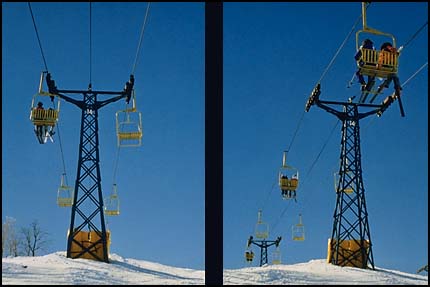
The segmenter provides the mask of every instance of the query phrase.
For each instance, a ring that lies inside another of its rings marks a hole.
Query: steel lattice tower
[[[108,252],[108,247],[109,236],[105,225],[103,195],[102,196],[99,150],[98,121],[98,111],[101,107],[124,98],[129,102],[134,83],[134,78],[132,74],[123,91],[119,92],[99,91],[91,91],[91,85],[87,91],[65,90],[58,90],[49,73],[46,78],[49,92],[69,102],[74,104],[81,109],[81,122],[79,152],[78,160],[77,175],[75,183],[70,225],[68,233],[67,246],[67,258],[87,258],[109,263]],[[108,100],[100,101],[96,100],[98,94],[113,95],[118,95]],[[64,93],[69,94],[83,94],[83,100],[79,101],[64,95]],[[87,231],[83,231],[86,227]]]
[[[273,245],[277,246],[278,247],[282,237],[279,237],[275,240],[264,240],[266,239],[260,240],[254,240],[252,235],[248,240],[247,244],[248,248],[251,244],[257,245],[256,246],[260,247],[260,267],[268,263],[267,250],[267,248]]]
[[[331,263],[335,265],[346,266],[352,266],[366,269],[369,263],[373,270],[374,267],[372,248],[365,197],[365,192],[362,175],[361,160],[359,124],[360,115],[356,104],[352,105],[345,104],[342,113],[337,114],[342,123],[342,131],[339,175],[339,179],[336,191],[337,195],[332,234],[329,246]]]
[[[400,99],[391,94],[379,105],[360,103],[352,103],[351,99],[347,102],[321,101],[319,98],[321,92],[319,82],[312,92],[305,106],[305,112],[309,111],[310,107],[315,104],[319,107],[336,116],[342,123],[342,131],[339,176],[336,193],[337,193],[332,234],[328,245],[328,262],[341,266],[351,266],[361,268],[366,268],[370,267],[374,270],[374,264],[367,209],[366,204],[362,173],[360,142],[360,133],[359,120],[376,113],[379,117],[397,98],[399,101],[401,115],[404,116],[403,108]],[[358,109],[360,106],[374,109],[363,113],[359,113]],[[343,110],[339,111],[327,105],[341,105]]]

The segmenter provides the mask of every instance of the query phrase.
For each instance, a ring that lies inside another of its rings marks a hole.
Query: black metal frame
[[[78,163],[70,225],[67,243],[67,258],[79,258],[88,253],[92,255],[95,259],[109,263],[108,252],[108,243],[103,208],[103,198],[101,184],[101,179],[99,153],[98,120],[98,110],[107,104],[115,102],[126,97],[127,104],[130,99],[134,83],[134,78],[132,74],[129,81],[122,92],[100,91],[91,91],[91,84],[88,90],[58,90],[49,72],[46,77],[49,93],[53,94],[69,102],[74,104],[82,110]],[[86,247],[82,245],[79,241],[75,239],[76,235],[86,227],[91,231],[96,232],[100,238],[98,241],[93,242]],[[71,250],[73,241],[82,248],[82,251],[72,257]],[[102,101],[97,100],[98,94],[113,95],[119,95],[110,99]],[[83,94],[83,101],[77,100],[64,95],[65,93],[70,94]],[[101,244],[103,251],[103,258],[100,258],[97,254],[92,251]],[[83,220],[75,228],[76,213]],[[98,215],[100,219],[99,226],[95,222]]]
[[[260,267],[268,263],[267,252],[267,248],[273,245],[277,245],[275,246],[278,247],[282,237],[279,236],[276,240],[254,240],[252,235],[249,239],[247,244],[248,248],[251,244],[257,245],[256,246],[260,247]]]
[[[336,116],[342,123],[342,131],[340,161],[339,176],[339,180],[336,192],[337,192],[336,207],[333,215],[334,219],[330,247],[330,263],[343,266],[351,266],[362,268],[368,268],[369,264],[374,270],[374,263],[368,218],[362,174],[359,125],[359,120],[371,115],[376,114],[380,117],[387,108],[397,98],[393,95],[387,97],[382,104],[378,105],[359,103],[352,103],[351,99],[347,102],[323,101],[319,99],[321,92],[319,82],[312,92],[305,106],[305,112],[309,111],[310,107],[315,104],[319,107]],[[344,240],[353,241],[358,246],[357,250],[353,252],[344,249],[341,245]],[[362,113],[357,112],[359,107],[374,108],[370,111]],[[327,105],[338,105],[342,106],[342,111],[337,110]],[[353,193],[349,194],[343,191],[353,186]],[[398,97],[402,115],[403,117],[403,108]]]

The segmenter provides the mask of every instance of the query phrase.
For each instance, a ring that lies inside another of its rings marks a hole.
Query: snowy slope
[[[165,266],[157,263],[153,263],[141,260],[127,259],[121,257],[115,254],[110,254],[111,264],[85,259],[70,259],[65,257],[65,252],[56,252],[45,256],[31,257],[2,258],[2,284],[20,284],[24,285],[33,284],[50,285],[54,284],[91,285],[114,285],[137,284],[173,285],[178,284],[189,285],[204,284],[204,271]]]
[[[317,260],[312,260],[306,263],[301,263],[290,265],[275,265],[260,267],[253,267],[236,270],[224,270],[224,284],[251,284],[256,285],[260,284],[283,285],[381,285],[428,285],[428,276],[412,274],[375,267],[375,270],[366,270],[358,268],[348,267],[341,267],[326,263],[326,259],[319,259]]]
[[[111,264],[84,259],[67,259],[64,252],[56,252],[45,256],[5,258],[2,259],[2,284],[16,284],[27,285],[31,284],[50,285],[72,284],[77,285],[124,285],[131,284],[148,285],[152,284],[159,285],[204,285],[204,270],[197,270],[173,267],[141,260],[123,258],[115,254],[110,254]],[[238,269],[224,269],[224,285],[258,285],[262,284],[267,285],[377,285],[428,285],[428,276],[407,273],[379,268],[375,270],[364,270],[357,268],[335,266],[328,263],[323,259],[290,265],[275,265],[260,267],[253,267]]]

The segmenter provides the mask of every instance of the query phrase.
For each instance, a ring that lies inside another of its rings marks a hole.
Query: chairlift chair
[[[246,259],[247,263],[251,263],[253,261],[254,255],[253,251],[251,249],[247,249],[245,252],[245,261]]]
[[[65,172],[64,174],[63,172],[61,179],[61,184],[57,192],[57,202],[58,206],[63,207],[68,207],[72,206],[73,200],[73,189],[72,187],[67,185],[66,176]]]
[[[277,264],[281,264],[281,254],[279,246],[278,246],[272,254],[272,264],[277,265]]]
[[[343,192],[348,194],[352,194],[354,191],[354,185],[351,181],[351,184],[350,184],[344,188],[343,189],[340,185],[339,187],[339,172],[335,172],[334,175],[334,182],[335,192]],[[351,172],[346,172],[348,176],[349,179],[350,177]]]
[[[292,226],[292,239],[295,241],[304,241],[305,237],[305,231],[304,226],[302,222],[302,218],[300,213],[299,218],[299,223]]]
[[[113,186],[113,190],[110,196],[106,199],[104,209],[104,211],[106,215],[115,216],[120,214],[119,205],[119,198],[117,192],[117,186],[115,183]]]
[[[361,50],[361,58],[357,62],[358,71],[363,75],[385,79],[391,74],[396,74],[398,70],[398,56],[400,55],[390,53],[385,51],[376,50],[361,48],[360,45],[364,39],[373,36],[372,43],[379,39],[382,45],[383,42],[391,41],[393,47],[396,48],[396,40],[394,35],[368,27],[366,21],[366,2],[362,2],[363,29],[356,32],[356,51]],[[383,63],[378,63],[378,59],[383,59]]]
[[[141,141],[143,136],[143,132],[142,123],[141,113],[137,111],[135,101],[134,91],[133,90],[132,99],[132,107],[127,109],[116,112],[116,124],[117,142],[119,147],[136,147],[141,145]]]
[[[44,77],[44,72],[42,72],[40,80],[39,88],[38,93],[35,94],[32,99],[30,113],[30,119],[34,126],[36,135],[38,139],[41,144],[46,143],[48,138],[52,138],[54,128],[58,120],[60,108],[60,100],[56,95],[45,92],[42,90],[42,86]],[[43,107],[44,102],[47,102],[47,97],[50,97],[50,101],[54,102],[54,107],[47,108],[47,106]],[[42,103],[42,107],[39,107],[39,103]]]
[[[262,212],[260,209],[258,212],[258,219],[255,228],[255,234],[256,238],[264,239],[268,237],[269,233],[269,227],[267,223],[263,222],[261,218],[262,216]]]
[[[296,189],[298,188],[299,178],[299,174],[297,169],[293,167],[286,164],[286,153],[284,150],[283,157],[283,163],[281,169],[280,167],[279,176],[279,184],[281,191],[281,193],[284,199],[295,199],[296,197]]]

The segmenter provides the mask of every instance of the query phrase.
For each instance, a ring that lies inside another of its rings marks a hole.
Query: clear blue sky
[[[111,251],[125,257],[152,261],[174,266],[204,270],[204,84],[204,3],[151,3],[138,63],[134,74],[138,110],[142,113],[143,129],[144,133],[141,148],[121,148],[116,179],[121,205],[121,216],[106,218],[112,237]],[[2,2],[2,9],[2,95],[2,176],[2,220],[8,215],[17,219],[17,226],[25,226],[35,219],[39,220],[41,227],[49,232],[52,243],[48,251],[66,250],[66,235],[70,222],[70,209],[56,206],[56,195],[63,169],[58,136],[54,144],[41,145],[37,142],[29,116],[31,101],[38,88],[40,74],[44,65],[27,3]],[[32,8],[49,70],[59,89],[87,89],[89,82],[89,3],[32,3]],[[132,70],[146,9],[147,2],[135,3],[131,2],[107,3],[92,3],[92,90],[121,91]],[[126,103],[122,100],[102,108],[99,114],[99,129],[102,188],[105,197],[111,192],[116,154],[115,112],[124,109]],[[80,125],[80,110],[72,104],[62,101],[59,122],[63,149],[69,183],[73,184],[76,176]]]
[[[288,264],[327,257],[327,240],[331,236],[336,198],[334,188],[333,174],[339,167],[341,125],[336,127],[331,137],[329,136],[337,121],[336,117],[315,106],[305,113],[294,141],[293,136],[304,110],[305,104],[312,90],[361,13],[361,2],[351,3],[224,3],[224,264],[224,268],[238,268],[246,266],[244,254],[248,237],[253,234],[259,208],[263,208],[263,219],[274,229],[269,238],[284,237],[281,242],[282,262]],[[413,272],[428,262],[428,68],[426,67],[403,88],[403,101],[406,117],[401,119],[397,101],[379,118],[373,115],[360,121],[363,177],[375,266]],[[404,44],[428,19],[428,3],[374,3],[368,7],[367,26],[394,34],[399,45]],[[356,94],[359,88],[357,82],[350,89],[346,88],[355,70],[355,30],[321,82],[321,99],[343,101]],[[428,29],[427,27],[404,49],[400,58],[399,77],[402,83],[428,61]],[[282,153],[292,143],[287,162],[299,169],[301,181],[296,202],[283,201],[276,180],[282,162]],[[291,226],[297,222],[301,212],[306,231],[306,241],[294,243],[291,238]],[[259,264],[259,250],[253,245],[256,257],[252,266]],[[394,88],[392,83],[379,102]],[[317,162],[313,164],[326,142],[325,147]],[[269,247],[269,262],[271,254],[274,249]],[[381,43],[374,37],[378,49]],[[361,21],[356,29],[363,28]]]
[[[297,203],[282,200],[276,182],[283,151],[289,147],[311,91],[361,12],[361,3],[352,3],[224,3],[224,180],[224,268],[238,268],[246,266],[243,256],[247,239],[253,232],[259,208],[263,208],[263,219],[275,228],[269,238],[283,237],[281,247],[283,264],[295,263],[327,257],[327,240],[331,235],[335,202],[333,174],[337,169],[340,150],[340,126],[329,136],[338,119],[315,106],[304,116],[288,155],[289,162],[300,170],[301,180]],[[117,176],[122,214],[108,222],[112,235],[112,251],[123,256],[204,270],[204,3],[152,3],[135,77],[138,108],[142,112],[144,129],[143,146],[137,149],[122,149]],[[400,118],[397,102],[379,118],[370,117],[361,121],[361,145],[363,173],[375,265],[413,273],[428,261],[428,71],[427,66],[403,88],[403,101],[406,117]],[[66,250],[66,233],[70,220],[70,211],[56,206],[55,199],[62,171],[59,143],[42,145],[37,144],[28,115],[31,99],[37,89],[40,73],[44,68],[27,3],[3,3],[3,78],[2,119],[3,152],[2,219],[7,215],[17,218],[19,225],[25,225],[37,218],[54,239],[51,251]],[[89,79],[88,3],[33,3],[33,8],[49,69],[59,87],[86,89]],[[93,3],[93,88],[116,90],[122,88],[132,68],[146,3]],[[367,25],[394,34],[401,46],[428,20],[428,3],[372,3],[368,11]],[[353,34],[322,81],[322,99],[342,101],[357,93],[358,85],[345,88],[356,68],[352,57],[356,47]],[[111,189],[116,149],[114,113],[124,105],[118,102],[101,109],[100,116],[102,187],[106,195]],[[80,117],[76,107],[63,102],[60,118],[62,141],[69,181],[74,178],[76,171]],[[404,50],[400,59],[399,77],[402,83],[428,60],[428,40],[426,27]],[[307,232],[306,241],[298,243],[291,241],[291,225],[297,222],[300,212]],[[326,146],[317,162],[313,164],[326,141]]]

